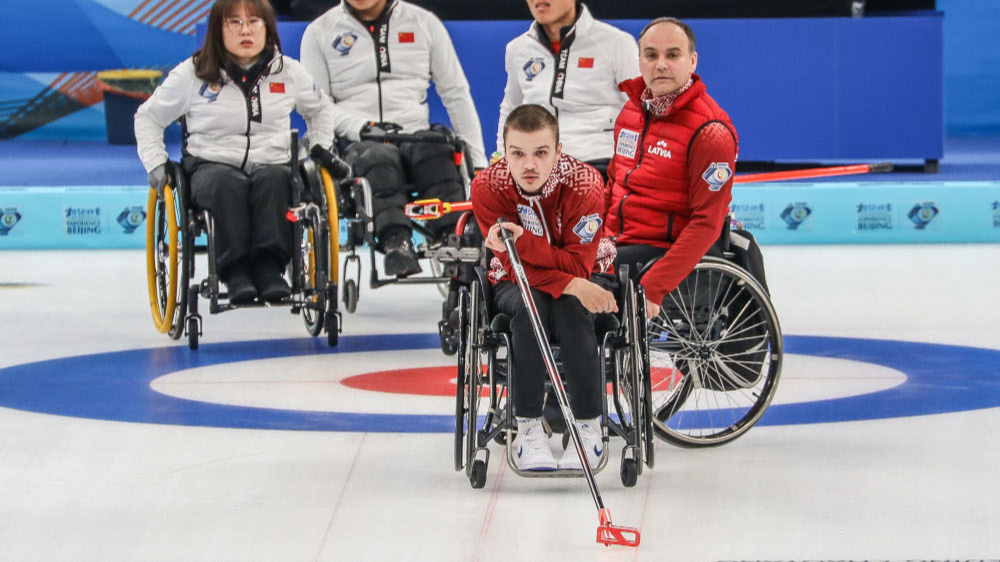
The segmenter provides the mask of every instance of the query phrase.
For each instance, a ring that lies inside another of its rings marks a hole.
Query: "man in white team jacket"
[[[446,29],[441,21],[429,11],[401,0],[345,0],[308,25],[302,39],[301,62],[341,110],[357,118],[358,129],[370,122],[399,124],[405,132],[413,133],[429,129],[427,91],[431,81],[443,102],[456,133],[467,143],[468,155],[477,169],[487,166],[479,118],[472,100],[468,82]],[[411,192],[422,198],[436,198],[446,201],[465,201],[464,183],[454,164],[449,145],[403,143],[399,146],[368,142],[352,142],[343,152],[357,174],[367,178],[373,187],[376,238],[386,255],[385,268],[387,275],[409,275],[421,271],[410,238],[411,224],[402,212]],[[452,229],[459,216],[455,214],[433,222],[431,228],[442,234]],[[351,134],[341,141],[358,141],[357,134]]]
[[[497,143],[497,150],[503,152],[502,128],[510,112],[521,104],[538,104],[546,108],[557,117],[564,153],[591,164],[603,174],[614,152],[613,133],[616,119],[628,96],[618,90],[618,83],[639,76],[637,43],[630,34],[595,19],[585,5],[575,0],[526,0],[534,20],[528,30],[507,44],[505,58],[507,81],[500,109]]]
[[[607,167],[614,155],[614,128],[617,117],[629,97],[617,88],[620,82],[639,76],[637,43],[630,34],[593,18],[588,8],[576,0],[526,0],[534,20],[528,30],[508,43],[505,54],[507,81],[500,111],[497,144],[497,151],[503,153],[502,131],[509,114],[520,105],[535,104],[543,106],[557,117],[563,152],[595,167],[607,180]],[[562,431],[565,425],[553,395],[550,391],[546,397],[545,418],[555,431]]]

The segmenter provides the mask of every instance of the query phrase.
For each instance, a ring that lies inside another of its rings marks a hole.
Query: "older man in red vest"
[[[647,296],[647,311],[650,316],[658,314],[662,299],[688,275],[717,239],[728,211],[738,149],[738,137],[729,117],[706,91],[705,85],[695,71],[698,59],[694,33],[688,25],[673,18],[658,18],[645,27],[639,37],[639,62],[641,77],[623,82],[618,87],[630,97],[617,119],[615,130],[615,153],[610,166],[605,196],[606,232],[618,245],[618,264],[628,264],[634,274],[638,265],[659,259],[640,279]]]

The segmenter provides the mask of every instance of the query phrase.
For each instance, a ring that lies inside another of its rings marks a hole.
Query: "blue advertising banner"
[[[740,185],[734,189],[731,210],[747,229],[753,232],[761,244],[825,244],[999,242],[1000,237],[1000,189],[994,182],[928,182],[917,184],[832,184]]]
[[[1000,186],[993,182],[927,182],[904,184],[742,184],[734,189],[731,210],[747,229],[753,232],[761,244],[847,244],[1000,242]],[[121,188],[77,187],[73,188],[0,188],[0,249],[143,248],[145,243],[147,187]],[[346,237],[345,224],[342,220],[340,234]]]
[[[108,187],[104,188],[29,188],[16,189],[6,188],[0,190],[0,249],[96,249],[141,248],[145,246],[146,202],[148,188]]]

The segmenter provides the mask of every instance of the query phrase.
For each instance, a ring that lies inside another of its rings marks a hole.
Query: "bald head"
[[[670,17],[661,17],[650,21],[641,31],[639,35],[640,46],[643,38],[649,30],[655,26],[665,24],[674,25],[680,28],[685,34],[688,40],[690,53],[696,53],[696,38],[694,33],[690,26],[684,22],[676,18]]]

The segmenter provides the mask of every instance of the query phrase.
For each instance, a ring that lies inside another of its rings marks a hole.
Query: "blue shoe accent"
[[[517,457],[520,458],[522,454],[523,450],[523,446],[518,448]]]
[[[595,456],[599,458],[603,452],[603,449],[598,449],[598,447],[599,446],[595,445],[593,451],[594,449]]]

